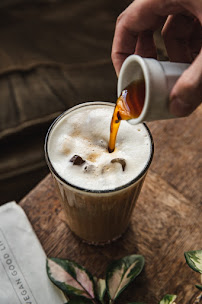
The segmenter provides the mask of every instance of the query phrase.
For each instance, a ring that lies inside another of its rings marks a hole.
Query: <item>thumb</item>
[[[201,51],[189,68],[183,72],[182,76],[178,80],[172,90],[170,96],[171,101],[170,104],[170,112],[174,115],[180,117],[186,116],[190,114],[199,106],[202,101],[202,49]]]

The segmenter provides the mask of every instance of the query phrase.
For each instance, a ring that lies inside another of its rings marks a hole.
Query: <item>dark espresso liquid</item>
[[[117,134],[120,124],[121,120],[128,120],[130,119],[139,117],[142,111],[144,103],[145,97],[145,83],[143,79],[141,80],[135,81],[133,82],[122,91],[121,94],[117,100],[113,115],[112,117],[110,129],[110,137],[109,142],[108,149],[110,153],[114,151],[115,147]]]

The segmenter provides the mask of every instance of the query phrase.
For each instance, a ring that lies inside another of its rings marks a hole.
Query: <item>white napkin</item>
[[[46,256],[42,247],[26,215],[21,207],[14,202],[10,202],[0,207],[0,304],[58,304],[67,302],[64,296],[60,290],[52,284],[47,275],[46,270]]]

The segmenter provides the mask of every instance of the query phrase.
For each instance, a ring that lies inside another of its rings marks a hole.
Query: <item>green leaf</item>
[[[196,284],[195,287],[202,291],[202,285]]]
[[[190,268],[194,269],[193,270],[202,274],[202,250],[197,250],[195,251],[189,251],[184,253],[186,261]]]
[[[103,279],[99,279],[95,277],[94,276],[94,280],[96,288],[96,294],[99,301],[101,301],[102,304],[103,300],[106,290],[106,281]]]
[[[51,281],[59,288],[68,295],[82,296],[87,299],[95,299],[94,286],[94,281],[92,276],[86,269],[82,267],[78,264],[72,261],[55,258],[48,258],[47,261],[47,273]]]
[[[133,281],[135,277],[139,275],[143,268],[144,264],[144,257],[140,255],[130,255],[116,261],[113,261],[108,267],[106,275],[106,286],[108,294],[111,300],[115,300],[123,290],[127,287],[129,283]]]
[[[168,295],[165,295],[163,299],[158,303],[161,304],[170,304],[174,303],[174,302],[177,297],[176,295],[172,295],[166,294]]]

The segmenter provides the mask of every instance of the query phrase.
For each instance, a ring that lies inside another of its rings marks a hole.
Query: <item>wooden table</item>
[[[99,277],[103,277],[108,263],[112,260],[131,254],[140,254],[144,255],[146,262],[143,272],[135,280],[123,293],[117,302],[123,304],[130,302],[142,302],[150,304],[156,304],[167,293],[178,295],[177,303],[187,304],[192,303],[198,292],[193,284],[200,283],[200,275],[192,271],[187,265],[184,258],[184,251],[202,249],[202,207],[200,193],[200,159],[201,145],[200,138],[202,127],[200,120],[202,108],[198,108],[189,118],[177,119],[168,121],[154,122],[148,124],[153,135],[155,146],[155,156],[133,214],[129,228],[123,237],[110,245],[95,247],[84,243],[72,235],[65,222],[64,215],[56,194],[51,176],[49,175],[20,202],[28,217],[48,257],[58,257],[72,259],[85,267],[95,275]]]

